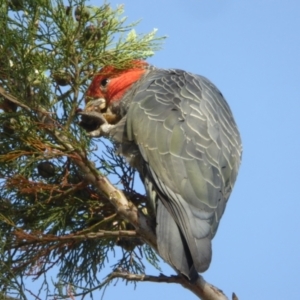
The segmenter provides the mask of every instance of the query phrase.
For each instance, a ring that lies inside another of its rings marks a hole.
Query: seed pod
[[[101,27],[103,28],[104,27],[109,23],[107,22],[109,21],[106,20],[102,21]]]
[[[24,9],[24,1],[22,0],[10,0],[8,3],[9,8],[13,11],[19,11]]]
[[[71,15],[72,13],[72,7],[70,6],[66,6],[65,8],[65,12],[67,16]]]
[[[75,17],[76,21],[85,21],[83,22],[87,21],[87,20],[90,16],[89,10],[85,7],[79,6],[77,6],[75,10]]]
[[[103,121],[97,116],[92,116],[88,113],[83,113],[78,112],[81,116],[81,121],[79,122],[79,126],[80,126],[85,130],[88,132],[91,132],[99,128],[103,123]],[[99,115],[101,115],[100,113]]]
[[[120,246],[121,247],[127,251],[129,251],[127,252],[133,251],[136,246],[140,246],[144,244],[143,240],[139,238],[133,237],[135,238],[121,237],[117,239],[116,245]]]
[[[47,162],[42,162],[37,165],[39,175],[43,177],[44,178],[48,178],[52,177],[56,174],[55,167],[53,163],[49,162],[45,161]]]
[[[1,109],[6,112],[16,112],[17,108],[18,108],[17,104],[16,104],[13,102],[7,99],[3,99],[0,103],[0,109]]]
[[[63,70],[60,70],[55,72],[54,71],[53,75],[52,75],[56,83],[60,86],[64,86],[68,85],[72,82],[72,78],[70,74],[67,72]]]
[[[101,33],[100,29],[94,26],[94,25],[90,25],[85,28],[83,35],[84,40],[87,41],[91,40],[96,41],[100,39],[101,37]]]
[[[16,127],[17,126],[15,126],[17,122],[14,118],[10,118],[10,119],[3,122],[3,132],[5,132],[5,133],[10,135],[14,134]]]

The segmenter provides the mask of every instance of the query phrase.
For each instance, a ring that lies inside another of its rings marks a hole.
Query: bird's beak
[[[106,108],[106,100],[103,98],[97,98],[99,99],[92,100],[88,102],[87,102],[86,106],[84,110],[86,112],[93,112],[91,111],[99,112],[103,112]]]

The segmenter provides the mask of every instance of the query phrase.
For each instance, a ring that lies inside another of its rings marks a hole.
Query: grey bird
[[[131,67],[124,69],[118,69],[111,66],[104,67],[94,78],[86,93],[87,104],[82,123],[90,132],[90,136],[103,136],[108,137],[118,144],[120,153],[128,158],[129,163],[139,171],[147,193],[147,197],[155,212],[157,244],[160,256],[178,272],[194,282],[198,277],[198,273],[206,271],[210,265],[212,254],[211,241],[215,235],[238,174],[242,152],[241,138],[229,106],[218,88],[204,77],[181,70],[173,69],[159,69],[149,65],[143,61],[133,61]],[[86,115],[94,116],[89,124]]]

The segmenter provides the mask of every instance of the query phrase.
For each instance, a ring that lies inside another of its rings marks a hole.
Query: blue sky
[[[205,76],[215,83],[226,98],[231,107],[242,136],[244,151],[242,164],[239,176],[217,234],[213,242],[213,259],[210,269],[202,275],[205,279],[219,287],[230,297],[233,290],[242,300],[279,299],[300,299],[299,285],[300,279],[300,216],[300,199],[299,195],[300,183],[300,51],[300,2],[296,0],[232,0],[165,0],[161,1],[147,0],[110,1],[113,7],[119,4],[125,4],[125,14],[131,21],[142,19],[136,32],[145,33],[158,27],[158,35],[168,35],[162,50],[148,61],[155,65],[164,68],[180,68]],[[194,295],[180,286],[154,283],[139,283],[135,291],[131,285],[127,286],[120,284],[108,287],[104,299],[142,300],[165,299],[197,299]],[[168,267],[162,267],[166,273],[172,272]],[[155,270],[149,268],[149,273],[158,274]],[[91,1],[97,5],[101,1]]]
[[[288,299],[300,299],[299,285],[300,279],[300,217],[300,199],[299,195],[300,183],[300,115],[300,2],[296,0],[231,0],[164,0],[160,1],[148,0],[109,1],[114,8],[118,4],[125,4],[125,15],[132,21],[143,19],[136,29],[138,33],[146,33],[158,27],[158,35],[168,35],[162,50],[148,61],[155,65],[164,68],[181,68],[207,77],[218,86],[230,105],[241,133],[244,147],[243,161],[238,179],[216,236],[213,241],[213,259],[210,269],[202,275],[205,279],[220,288],[230,297],[233,291],[243,300]],[[194,295],[180,286],[154,283],[139,283],[135,291],[132,285],[126,286],[120,282],[107,288],[104,299],[120,299],[124,300],[197,299]],[[167,275],[174,272],[164,264],[163,270]],[[159,274],[154,269],[149,268],[148,274]],[[91,1],[92,4],[100,5],[102,1]],[[100,299],[101,292],[96,292],[96,299]]]

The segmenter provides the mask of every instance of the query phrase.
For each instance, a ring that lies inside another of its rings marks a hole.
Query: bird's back
[[[128,95],[131,99],[127,114],[126,129],[127,138],[136,144],[144,161],[143,172],[144,183],[149,197],[156,207],[156,213],[158,248],[160,255],[180,272],[191,278],[195,277],[197,272],[204,272],[208,267],[211,260],[211,240],[215,234],[228,199],[236,179],[241,158],[241,139],[230,109],[220,91],[206,78],[179,70],[158,70],[150,70],[139,83],[131,89]]]

